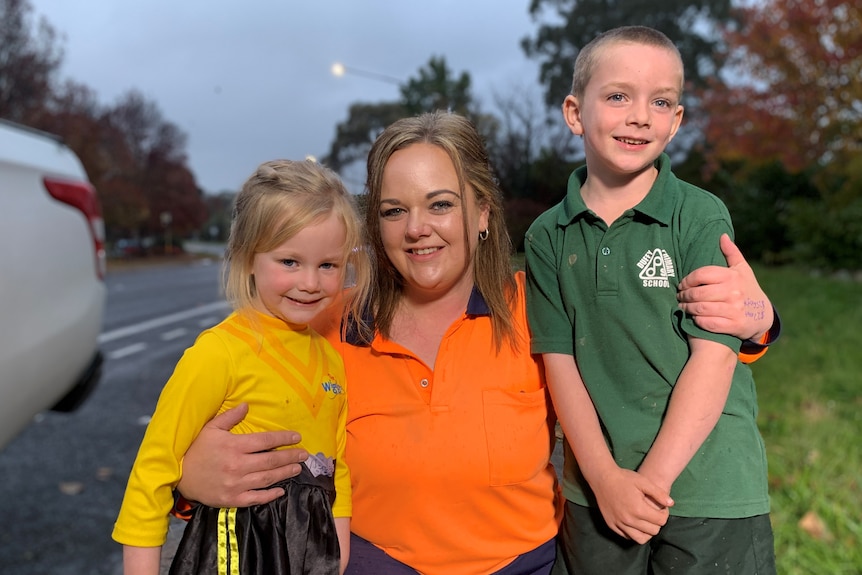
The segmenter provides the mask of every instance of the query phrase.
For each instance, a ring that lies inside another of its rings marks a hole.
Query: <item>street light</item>
[[[380,81],[392,84],[398,85],[402,84],[402,80],[396,77],[384,74],[358,69],[353,67],[349,67],[339,62],[335,62],[331,67],[331,73],[337,77],[341,77],[346,74],[350,74]]]

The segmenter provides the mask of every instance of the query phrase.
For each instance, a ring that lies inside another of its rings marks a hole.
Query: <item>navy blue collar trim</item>
[[[491,315],[491,311],[486,301],[476,286],[474,286],[467,304],[466,314],[473,316],[487,316]],[[350,345],[367,347],[369,343],[363,341],[360,335],[357,324],[352,318],[348,318],[348,323],[346,332],[343,340]],[[369,309],[363,314],[366,324],[374,330],[374,323]]]
[[[468,315],[479,316],[490,315],[491,311],[483,296],[474,284],[467,306],[466,312]]]

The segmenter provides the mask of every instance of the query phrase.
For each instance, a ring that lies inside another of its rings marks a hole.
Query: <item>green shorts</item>
[[[671,516],[661,531],[643,546],[621,537],[608,528],[598,508],[582,507],[567,500],[558,538],[556,561],[552,575],[698,575],[703,574],[776,575],[773,535],[769,515],[737,519],[688,518]]]

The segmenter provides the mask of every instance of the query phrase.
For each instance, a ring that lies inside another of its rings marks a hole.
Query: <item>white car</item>
[[[0,323],[0,450],[32,420],[35,414],[47,409],[71,412],[88,396],[100,378],[102,359],[97,339],[101,329],[106,297],[105,284],[104,226],[96,193],[76,155],[56,137],[9,122],[0,121]]]

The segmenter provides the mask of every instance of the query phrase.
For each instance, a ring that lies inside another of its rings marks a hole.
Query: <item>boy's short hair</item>
[[[644,26],[624,26],[609,30],[598,35],[581,49],[576,58],[574,68],[571,94],[579,98],[583,96],[584,90],[592,75],[602,50],[611,44],[620,43],[627,43],[653,46],[666,49],[676,54],[682,65],[682,57],[676,45],[663,33],[655,29]],[[683,78],[681,78],[680,89],[680,96],[682,92]]]

